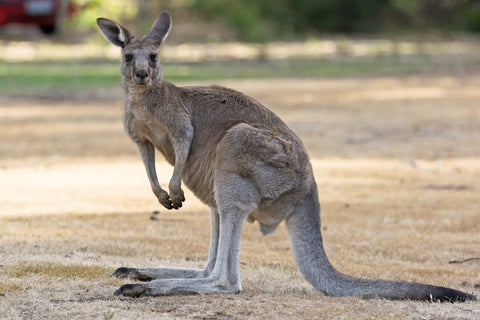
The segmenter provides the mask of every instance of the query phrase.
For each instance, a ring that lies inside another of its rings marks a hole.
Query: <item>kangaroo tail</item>
[[[414,300],[445,301],[459,301],[476,300],[476,296],[448,288],[411,282],[363,279],[350,277],[339,272],[332,266],[327,257],[323,248],[320,224],[320,208],[316,188],[310,193],[287,220],[287,227],[290,237],[296,261],[300,270],[308,282],[318,290],[330,296],[359,296],[365,298],[383,298],[396,300],[407,299]]]

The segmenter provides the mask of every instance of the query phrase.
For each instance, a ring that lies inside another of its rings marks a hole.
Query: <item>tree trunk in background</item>
[[[56,18],[55,29],[56,35],[59,39],[63,39],[64,38],[65,30],[65,23],[68,12],[68,4],[69,0],[61,0],[58,12]]]

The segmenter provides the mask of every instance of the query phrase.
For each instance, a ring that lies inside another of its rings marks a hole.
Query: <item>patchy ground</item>
[[[234,295],[194,295],[135,299],[112,297],[113,290],[127,282],[109,277],[118,266],[170,266],[201,267],[208,254],[209,210],[188,192],[185,208],[177,212],[167,212],[156,203],[136,149],[123,132],[121,119],[122,99],[67,101],[0,98],[0,294],[0,319],[320,319],[324,318],[347,319],[480,319],[480,303],[447,304],[326,297],[312,289],[302,278],[296,268],[284,225],[272,236],[264,237],[258,231],[258,226],[246,224],[243,232],[241,264],[244,292]],[[480,78],[471,76],[462,78],[438,77],[375,78],[348,80],[246,80],[221,83],[252,95],[276,112],[300,135],[311,155],[322,205],[323,232],[326,249],[333,264],[341,271],[351,275],[424,282],[453,287],[480,295],[480,289],[473,286],[480,283],[480,109],[478,105]],[[159,159],[160,181],[166,186],[172,169]],[[153,210],[160,210],[160,214],[150,218]]]

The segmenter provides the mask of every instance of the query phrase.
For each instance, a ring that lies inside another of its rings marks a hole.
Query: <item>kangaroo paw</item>
[[[182,202],[186,201],[185,200],[184,194],[183,190],[180,189],[176,192],[170,192],[171,202],[174,209],[178,209],[182,207]]]
[[[157,195],[157,198],[160,204],[162,204],[166,209],[170,209],[169,210],[174,208],[174,206],[170,197],[168,193],[164,192],[160,193],[162,194]]]

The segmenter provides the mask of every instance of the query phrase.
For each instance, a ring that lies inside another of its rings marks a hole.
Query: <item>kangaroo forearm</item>
[[[171,139],[175,153],[175,163],[173,173],[171,179],[169,183],[169,191],[173,206],[176,209],[182,206],[182,202],[185,201],[184,193],[181,188],[181,180],[186,161],[189,154],[192,138],[193,140],[193,126],[189,123],[183,126],[184,129],[182,133]]]
[[[152,190],[158,200],[165,208],[170,209],[174,208],[172,202],[168,193],[163,189],[161,187],[158,181],[155,164],[155,151],[154,146],[148,139],[137,143],[147,174]]]
[[[149,181],[153,190],[161,189],[158,180],[156,172],[155,161],[155,152],[153,144],[147,140],[143,142],[137,143],[142,160],[146,170]]]

